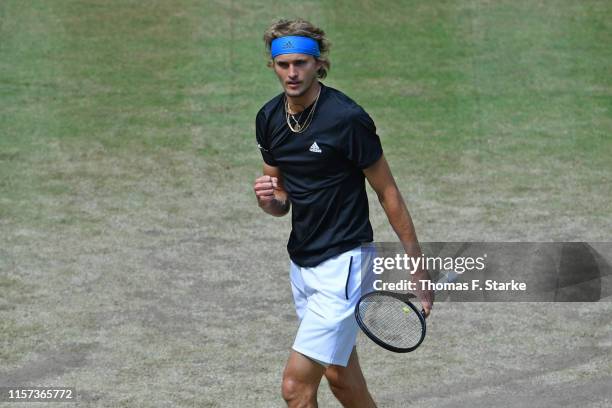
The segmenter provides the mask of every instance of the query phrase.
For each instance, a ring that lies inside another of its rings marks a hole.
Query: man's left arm
[[[364,173],[369,183],[376,193],[391,225],[402,244],[408,256],[413,257],[420,257],[422,254],[411,217],[408,211],[407,207],[397,186],[385,157],[382,155],[375,163],[363,170]],[[426,316],[428,316],[433,305],[434,296],[432,291],[417,291]],[[431,279],[426,269],[420,269],[412,276],[415,281]]]

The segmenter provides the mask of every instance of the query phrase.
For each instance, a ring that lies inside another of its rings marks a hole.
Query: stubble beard
[[[311,88],[314,84],[315,80],[315,77],[313,77],[308,84],[308,85],[301,89],[293,90],[286,88],[285,89],[285,93],[287,96],[297,98],[302,96],[306,94]]]

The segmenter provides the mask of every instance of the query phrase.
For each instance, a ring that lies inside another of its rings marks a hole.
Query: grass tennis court
[[[344,91],[366,109],[376,122],[386,155],[410,209],[421,241],[609,241],[612,224],[609,201],[612,196],[612,4],[604,1],[355,1],[251,2],[241,1],[1,1],[0,9],[0,385],[76,386],[82,407],[282,407],[279,388],[282,369],[297,326],[287,276],[289,219],[265,216],[256,205],[251,184],[262,168],[254,136],[255,113],[280,87],[266,66],[261,33],[272,20],[302,16],[325,28],[332,42],[330,76],[324,83]],[[360,337],[360,357],[371,390],[381,407],[418,407],[560,406],[604,407],[612,403],[612,307],[609,302],[572,304],[436,304],[425,343],[413,355],[391,355]],[[378,241],[396,240],[381,208],[371,195],[371,221]],[[333,395],[321,386],[321,407],[333,406]]]

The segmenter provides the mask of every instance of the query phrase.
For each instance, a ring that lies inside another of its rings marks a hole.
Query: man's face
[[[321,67],[321,63],[316,60],[313,56],[305,54],[282,54],[274,58],[273,68],[287,95],[293,97],[301,97],[310,87],[317,76],[317,70]]]

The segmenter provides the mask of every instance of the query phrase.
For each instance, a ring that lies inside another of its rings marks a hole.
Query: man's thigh
[[[283,375],[284,379],[290,379],[299,383],[308,384],[318,387],[318,385],[325,371],[325,367],[296,351],[292,350],[288,359]]]
[[[347,386],[354,388],[365,387],[366,382],[360,366],[357,353],[356,348],[353,348],[347,366],[345,367],[338,365],[331,365],[327,367],[324,374],[331,386],[337,385],[343,387]]]

